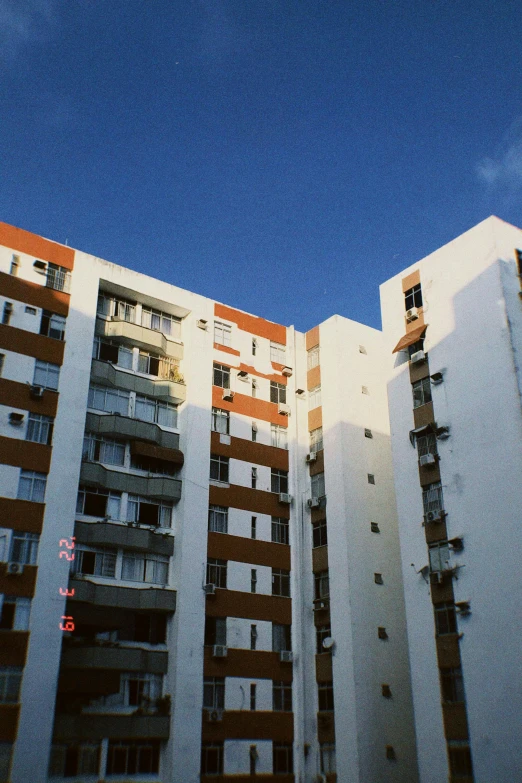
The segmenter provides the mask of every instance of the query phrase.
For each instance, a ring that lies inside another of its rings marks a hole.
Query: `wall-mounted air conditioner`
[[[279,496],[279,503],[284,504],[291,504],[292,500],[292,496],[290,494],[284,493],[280,493]]]
[[[44,394],[44,387],[38,386],[34,386],[34,385],[30,387],[30,397],[34,399],[39,399],[43,398]]]
[[[307,500],[307,504],[309,508],[316,508],[320,506],[320,499],[316,497],[312,497]]]
[[[418,319],[419,315],[419,313],[418,308],[414,307],[406,311],[405,317],[407,322],[410,322]]]
[[[203,330],[207,330],[208,323],[207,320],[203,319],[198,319],[196,322],[197,327]]]
[[[413,364],[419,363],[425,361],[425,352],[421,350],[412,354],[410,358],[410,363]]]
[[[24,570],[24,564],[17,562],[12,561],[7,563],[6,570],[6,575],[21,575]]]
[[[293,372],[292,368],[288,366],[284,366],[282,370],[282,374],[287,377],[291,377],[293,373]]]
[[[317,453],[314,451],[313,451],[306,455],[306,462],[308,463],[312,463],[316,461],[317,457]]]
[[[33,263],[33,267],[39,272],[45,272],[47,269],[47,262],[40,260],[35,260]]]
[[[436,522],[440,521],[442,517],[443,512],[442,509],[439,509],[435,511],[430,511],[426,513],[425,518],[425,519],[427,523]]]
[[[217,658],[220,657],[227,657],[227,647],[223,645],[214,645],[212,649],[212,656]]]
[[[22,424],[24,420],[24,413],[12,412],[9,415],[9,423],[13,425],[18,426]]]
[[[293,659],[293,655],[292,651],[280,651],[280,662],[287,663],[292,663]]]
[[[232,402],[234,398],[235,394],[235,392],[229,389],[224,389],[223,391],[222,398],[223,400]]]
[[[203,586],[203,589],[206,595],[215,595],[216,590],[216,586],[212,583],[208,583]]]
[[[289,405],[284,403],[279,403],[278,408],[278,413],[282,415],[289,416],[290,416],[291,410]]]
[[[221,722],[223,719],[223,709],[212,709],[214,710],[207,709],[205,716],[207,722]]]
[[[436,464],[436,456],[430,453],[428,454],[422,455],[419,459],[419,464],[421,467],[432,466]]]

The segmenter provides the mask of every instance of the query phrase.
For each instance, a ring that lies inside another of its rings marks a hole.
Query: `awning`
[[[172,463],[180,467],[183,465],[184,459],[183,453],[177,449],[171,449],[155,445],[142,441],[131,441],[131,454],[162,460]]]
[[[421,338],[428,325],[424,324],[408,332],[401,338],[395,347],[392,352],[393,353],[400,351],[406,348],[414,343]]]

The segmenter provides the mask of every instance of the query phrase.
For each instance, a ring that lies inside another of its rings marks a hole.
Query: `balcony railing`
[[[71,275],[69,271],[64,268],[48,266],[46,278],[46,287],[66,293],[70,293],[70,287]]]

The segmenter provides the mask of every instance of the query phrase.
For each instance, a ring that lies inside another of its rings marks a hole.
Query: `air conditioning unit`
[[[280,493],[279,496],[279,503],[286,504],[291,504],[292,500],[292,496],[290,494],[284,493]]]
[[[320,502],[319,498],[315,497],[312,497],[307,500],[307,504],[309,508],[316,508],[320,506]]]
[[[197,327],[203,330],[207,330],[207,326],[208,324],[207,320],[203,319],[200,319],[196,321],[196,323]]]
[[[437,510],[428,512],[425,516],[426,522],[430,523],[431,522],[435,522],[440,521],[442,515],[442,511],[443,510],[439,509]]]
[[[406,311],[405,317],[407,322],[410,322],[418,319],[419,315],[419,313],[418,308],[414,307]]]
[[[280,651],[280,662],[285,663],[292,663],[293,659],[293,653],[290,651]]]
[[[436,456],[430,453],[428,454],[422,455],[419,459],[419,464],[421,467],[428,466],[432,466],[436,464]]]
[[[223,709],[216,709],[210,710],[209,708],[206,712],[206,722],[221,722],[223,718]]]
[[[206,595],[215,595],[216,590],[216,586],[212,583],[208,583],[203,586],[203,589]]]
[[[464,600],[466,601],[461,601],[455,602],[455,606],[458,614],[462,616],[468,616],[471,612],[470,605],[470,601]]]
[[[425,361],[425,352],[421,350],[412,354],[410,358],[410,363],[412,364],[419,363]]]
[[[282,375],[287,377],[291,377],[293,373],[292,367],[284,366],[282,370]]]
[[[312,463],[316,461],[317,457],[317,453],[313,451],[306,455],[306,462],[308,463]]]
[[[227,657],[227,647],[223,645],[214,645],[212,649],[212,656],[217,658],[218,657],[220,658]]]
[[[10,424],[17,426],[21,425],[23,422],[24,418],[24,414],[16,412],[11,412],[9,415],[9,420]]]
[[[47,270],[47,262],[40,260],[35,260],[33,263],[33,267],[38,271],[42,272],[46,270]]]
[[[7,563],[6,570],[6,575],[21,575],[24,570],[24,565],[21,563],[12,561]]]
[[[237,378],[242,381],[247,382],[248,380],[248,372],[244,371],[239,371],[237,375]]]
[[[442,383],[443,381],[443,373],[441,372],[436,372],[430,376],[431,381],[433,385],[438,385]]]
[[[314,602],[314,608],[313,606],[314,611],[320,611],[327,610],[329,607],[329,602],[327,598],[323,598],[321,599],[315,599]]]
[[[278,413],[282,415],[289,416],[291,412],[290,406],[287,404],[283,403],[279,403],[278,408]]]
[[[38,386],[34,386],[34,385],[30,387],[30,397],[34,399],[42,399],[44,395],[44,387]]]
[[[222,399],[226,401],[233,401],[235,394],[235,392],[229,389],[223,389]]]
[[[449,438],[450,436],[450,428],[447,426],[440,426],[436,431],[436,435],[437,439],[441,440],[445,440]]]

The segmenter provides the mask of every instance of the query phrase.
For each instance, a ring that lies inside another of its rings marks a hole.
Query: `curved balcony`
[[[163,333],[135,323],[119,319],[114,315],[109,321],[98,317],[96,321],[96,334],[111,339],[117,339],[122,343],[157,352],[163,355],[178,359],[183,359],[183,344],[172,339]]]
[[[123,370],[108,362],[93,359],[91,367],[91,377],[93,381],[127,390],[176,404],[182,404],[186,399],[186,384],[166,379],[153,379],[140,376],[132,372]]]
[[[158,587],[138,588],[132,588],[115,585],[95,583],[84,579],[70,578],[69,587],[75,591],[73,596],[69,600],[105,606],[112,606],[125,609],[159,611],[174,613],[176,608],[176,601],[177,591],[171,589]]]
[[[103,521],[91,523],[77,521],[75,525],[75,535],[77,543],[82,543],[92,546],[108,546],[121,547],[132,550],[146,551],[161,555],[172,556],[174,551],[174,537],[167,534],[162,535],[144,528],[121,525]]]
[[[127,439],[154,443],[164,449],[179,451],[179,434],[163,430],[160,426],[152,422],[143,421],[118,414],[103,414],[87,413],[85,431],[103,435],[113,435]],[[179,452],[182,461],[184,456]]]
[[[182,483],[180,480],[166,476],[142,476],[108,468],[98,463],[88,462],[83,462],[81,467],[80,476],[80,483],[119,492],[127,492],[141,496],[158,498],[176,502],[180,500]]]

